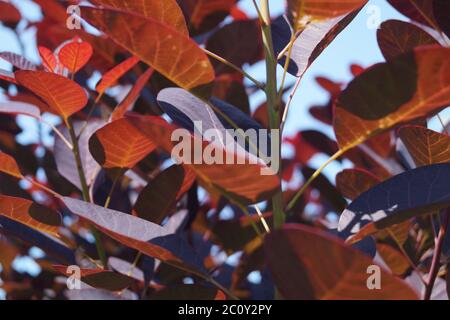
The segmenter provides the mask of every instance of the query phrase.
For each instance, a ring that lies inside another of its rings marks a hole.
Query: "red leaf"
[[[210,86],[214,79],[214,72],[207,56],[193,40],[156,20],[118,11],[105,9],[101,10],[83,6],[82,15],[87,21],[104,32],[115,42],[149,65],[182,88],[195,91],[199,95],[209,96],[211,90]]]
[[[376,264],[368,256],[353,248],[345,245],[343,241],[319,230],[302,225],[290,225],[267,235],[265,241],[265,249],[267,262],[273,276],[276,285],[284,298],[289,299],[308,300],[312,299],[329,300],[344,299],[349,300],[353,299],[364,300],[399,299],[418,299],[417,294],[405,283],[380,267],[382,283],[381,289],[371,290],[367,287],[368,276],[368,267]]]
[[[75,39],[63,46],[59,52],[59,60],[64,66],[68,68],[69,72],[73,74],[77,72],[86,65],[92,56],[93,52],[92,46],[87,42],[82,41],[78,39]]]
[[[2,1],[0,1],[0,21],[4,22],[5,23],[17,24],[19,23],[21,19],[21,15],[18,9],[13,5],[9,3]]]
[[[56,58],[52,51],[45,47],[39,45],[38,50],[44,67],[47,71],[55,73],[58,63]]]
[[[20,179],[24,177],[23,176],[16,161],[12,157],[7,154],[0,151],[0,172],[2,172],[12,176]]]
[[[29,200],[8,196],[0,195],[0,214],[10,219],[26,225],[34,229],[54,235],[58,235],[58,230],[62,223],[62,219],[59,213]]]
[[[117,81],[120,78],[138,63],[139,59],[135,57],[130,57],[104,74],[101,80],[96,87],[96,91],[102,95],[106,89],[114,85]]]
[[[362,193],[368,190],[382,181],[381,179],[367,171],[362,169],[347,169],[340,172],[336,177],[336,186],[343,196],[351,200],[355,199]]]
[[[19,71],[15,73],[18,83],[31,91],[45,101],[54,111],[65,119],[84,108],[86,105],[88,100],[85,92],[81,86],[74,82],[62,76],[42,71]]]

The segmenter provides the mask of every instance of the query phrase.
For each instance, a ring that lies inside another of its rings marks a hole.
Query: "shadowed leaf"
[[[431,45],[440,44],[433,37],[422,29],[410,23],[397,20],[389,20],[384,22],[383,22],[377,32],[377,37],[379,46],[386,60],[389,60],[397,56],[408,52],[419,46],[426,45]]]
[[[339,239],[331,236],[325,232],[302,225],[288,225],[281,229],[271,233],[266,237],[265,244],[266,259],[277,287],[284,298],[289,299],[298,299],[343,300],[347,299],[370,300],[393,299],[418,299],[417,295],[406,283],[380,268],[382,283],[381,290],[370,290],[367,285],[368,277],[367,267],[375,264],[370,257],[346,245]]]
[[[1,52],[0,54],[0,58],[4,59],[5,60],[15,67],[21,70],[30,70],[34,71],[38,69],[37,68],[36,65],[31,62],[21,55],[10,52]]]
[[[433,7],[433,13],[436,20],[441,30],[450,38],[450,18],[449,20],[450,12],[450,2],[445,0],[434,0],[432,1]]]
[[[190,285],[184,284],[182,285],[178,285],[167,287],[153,293],[150,297],[151,300],[226,300],[226,296],[223,292],[212,287],[208,287],[197,285]]]
[[[433,12],[433,3],[435,0],[429,1],[431,0],[409,0],[405,1],[401,0],[387,0],[391,5],[401,13],[407,17],[422,24],[432,27],[435,22]]]

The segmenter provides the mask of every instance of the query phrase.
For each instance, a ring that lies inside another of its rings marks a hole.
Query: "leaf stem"
[[[78,140],[73,126],[70,120],[66,119],[66,125],[72,140],[73,149],[72,150],[76,162],[77,170],[80,179],[82,190],[83,200],[87,202],[91,202],[89,191],[86,180],[82,164],[81,157]],[[101,239],[101,235],[99,231],[93,226],[91,230],[94,237],[98,255],[102,263],[103,267],[106,267],[107,263],[105,250],[102,243]]]
[[[345,152],[346,151],[341,149],[328,159],[323,165],[318,168],[308,180],[304,183],[302,187],[295,195],[289,203],[286,210],[288,211],[293,209],[293,208],[297,202],[301,197],[306,190],[311,184],[322,172],[328,165],[345,153]]]
[[[268,0],[260,0],[261,24],[262,30],[264,51],[266,64],[266,82],[267,82],[265,90],[267,99],[267,104],[269,123],[271,129],[280,129],[280,118],[277,82],[277,73],[276,75],[277,62],[274,51],[272,38],[270,10],[269,7]],[[280,228],[284,224],[285,216],[283,209],[283,204],[281,183],[272,199],[272,205],[274,220],[274,229]],[[281,158],[281,141],[278,150],[278,157]],[[281,182],[281,171],[280,167],[278,174]]]
[[[426,287],[425,295],[424,296],[424,300],[430,300],[434,285],[436,279],[439,271],[440,263],[440,259],[446,232],[449,222],[450,210],[446,210],[448,211],[444,213],[444,220],[440,227],[438,236],[435,240],[435,248],[433,256],[432,262]]]
[[[239,67],[222,57],[204,48],[203,47],[203,51],[209,56],[226,65],[231,68],[240,73],[245,77],[246,77],[256,85],[259,89],[264,90],[265,88],[264,84],[263,84],[257,80],[245,71]]]

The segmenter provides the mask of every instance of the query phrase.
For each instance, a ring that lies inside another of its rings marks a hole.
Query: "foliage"
[[[21,40],[21,32],[30,28],[36,29],[36,45],[24,42],[23,49],[36,51],[41,62],[31,62],[24,53],[0,52],[0,58],[10,63],[13,71],[0,70],[0,84],[5,98],[0,104],[0,287],[9,299],[444,299],[449,297],[450,235],[447,231],[450,212],[450,140],[445,123],[439,132],[428,128],[428,121],[450,105],[450,73],[449,6],[446,0],[391,0],[387,1],[410,21],[386,20],[377,31],[377,40],[385,61],[370,67],[350,66],[354,79],[349,83],[340,83],[318,76],[317,83],[330,94],[328,104],[310,107],[310,114],[322,124],[322,130],[305,130],[292,137],[258,137],[258,143],[271,143],[272,157],[283,146],[291,146],[293,154],[282,159],[279,172],[258,157],[254,163],[235,162],[253,157],[251,142],[232,151],[224,143],[218,144],[219,152],[236,160],[231,164],[187,162],[184,156],[176,164],[170,156],[175,147],[170,138],[176,129],[186,128],[190,141],[205,151],[209,144],[193,124],[197,121],[225,135],[228,129],[281,129],[281,135],[294,98],[304,74],[331,42],[335,41],[366,5],[366,0],[286,0],[286,14],[278,18],[270,15],[267,0],[255,1],[259,16],[254,20],[239,9],[237,0],[91,0],[89,7],[80,1],[33,0],[43,11],[42,21],[29,22],[13,4],[0,0],[0,22]],[[51,128],[51,138],[39,131],[38,143],[25,144],[18,137],[23,129],[16,124],[19,115]],[[68,29],[66,7],[81,3],[82,28]],[[31,256],[41,270],[34,275],[16,269],[15,258]],[[321,172],[332,161],[353,165],[336,174],[336,184]],[[266,63],[266,80],[258,81],[242,68],[260,62]],[[81,289],[68,290],[66,280],[72,266],[79,266]],[[372,266],[380,266],[381,288],[370,289],[368,283]],[[251,112],[249,99],[262,92],[267,99]],[[330,159],[316,170],[314,156],[325,155]],[[288,85],[288,72],[298,81]],[[323,133],[332,128],[336,139]],[[254,281],[254,273],[261,275],[260,281]],[[43,250],[37,257],[32,248]],[[283,75],[277,78],[277,67]]]

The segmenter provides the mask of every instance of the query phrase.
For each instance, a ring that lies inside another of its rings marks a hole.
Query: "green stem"
[[[326,161],[322,166],[318,168],[308,180],[304,183],[302,187],[295,195],[289,203],[286,209],[288,211],[292,210],[295,205],[297,202],[301,197],[306,190],[311,184],[322,172],[327,166],[342,155],[345,151],[346,150],[340,150],[337,152]]]
[[[277,65],[277,60],[275,56],[272,39],[270,11],[269,7],[268,0],[260,0],[260,7],[263,41],[266,66],[266,72],[267,82],[265,90],[267,98],[267,106],[270,129],[279,129],[280,125],[279,102],[278,98],[277,77],[276,71]],[[281,184],[272,199],[272,204],[274,220],[274,229],[280,228],[283,224],[285,220],[285,215],[283,211],[283,206]],[[281,157],[281,141],[278,147],[279,152],[278,157]],[[281,168],[278,173],[281,179]]]
[[[81,183],[83,200],[87,202],[91,202],[91,201],[84,171],[82,165],[81,157],[78,140],[73,126],[70,120],[66,120],[66,125],[68,129],[72,142],[72,146],[73,146],[72,150],[76,162],[77,170]],[[99,231],[93,226],[91,230],[95,239],[96,246],[98,255],[101,261],[103,266],[106,267],[107,263],[105,251],[101,241],[101,235]]]

